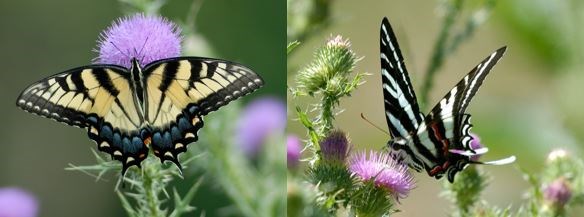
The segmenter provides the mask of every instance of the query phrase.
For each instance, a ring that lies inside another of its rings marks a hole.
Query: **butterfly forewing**
[[[152,147],[155,154],[163,160],[171,160],[178,165],[178,154],[185,151],[188,144],[197,140],[197,132],[203,125],[203,116],[234,100],[255,90],[264,84],[262,79],[256,74],[245,67],[238,64],[222,60],[193,57],[183,57],[163,60],[152,63],[145,67],[144,72],[146,80],[145,84],[147,93],[146,118],[152,130]]]
[[[405,66],[403,56],[397,42],[395,35],[387,18],[384,18],[380,29],[380,52],[382,83],[386,120],[388,124],[393,140],[400,139],[407,141],[414,138],[412,137],[418,128],[420,123],[423,123],[424,118],[423,114],[419,112],[419,106]],[[399,158],[415,169],[419,171],[424,168],[422,159],[415,157],[418,155],[417,148],[408,146],[404,143],[393,149],[398,154],[394,155]]]
[[[423,121],[423,115],[419,112],[419,108],[415,93],[412,87],[397,40],[387,18],[383,18],[380,33],[380,50],[382,77],[382,84],[386,117],[392,137],[397,137],[406,138],[418,128],[419,123]]]
[[[113,158],[121,161],[125,168],[132,165],[139,165],[140,161],[146,157],[147,148],[142,141],[140,130],[143,119],[135,102],[127,70],[119,66],[105,65],[94,65],[78,68],[63,72],[34,83],[22,92],[17,101],[17,105],[24,110],[62,122],[87,129],[89,137],[97,143],[99,150],[109,153]]]

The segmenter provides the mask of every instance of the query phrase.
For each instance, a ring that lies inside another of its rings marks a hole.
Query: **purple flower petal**
[[[349,148],[349,143],[347,138],[342,131],[331,131],[320,143],[320,148],[323,160],[330,163],[339,163],[344,165],[345,160],[348,154]]]
[[[253,156],[257,153],[267,137],[274,133],[283,133],[286,125],[286,107],[283,101],[279,99],[271,97],[265,97],[252,101],[243,111],[236,125],[236,141],[238,145],[246,155]]]
[[[400,198],[405,198],[411,189],[415,188],[413,177],[409,172],[407,166],[396,161],[387,153],[380,153],[371,151],[368,158],[365,152],[355,153],[349,161],[349,169],[362,180],[365,181],[373,180],[376,185],[386,189],[394,196],[397,201]]]
[[[543,192],[544,199],[549,202],[557,206],[563,206],[568,202],[572,195],[572,193],[569,186],[567,182],[564,178],[558,178],[546,187],[545,188]]]
[[[297,136],[293,135],[289,135],[287,138],[287,162],[288,168],[294,168],[298,165],[300,156],[301,156],[302,147],[300,139]]]
[[[470,148],[473,150],[479,149],[484,147],[484,146],[481,142],[480,144],[480,139],[478,136],[478,135],[471,133],[472,140],[470,144]],[[470,159],[473,161],[478,161],[481,155],[483,154],[479,154],[479,155],[472,156]]]
[[[477,149],[484,147],[480,142],[480,139],[477,134],[471,133],[472,140],[470,144],[470,148],[474,150]]]
[[[134,14],[136,15],[121,18],[116,21],[106,30],[102,32],[98,41],[98,48],[95,50],[100,54],[93,62],[100,64],[112,64],[121,65],[130,68],[132,58],[137,58],[142,66],[144,66],[151,62],[162,59],[180,56],[181,50],[181,43],[180,28],[175,24],[165,18],[157,16],[147,16],[143,14]]]
[[[37,216],[38,208],[38,203],[35,197],[29,193],[21,189],[17,188],[0,188],[0,217],[33,217]]]

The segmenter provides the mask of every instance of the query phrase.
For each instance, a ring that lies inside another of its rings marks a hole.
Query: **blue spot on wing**
[[[107,125],[104,125],[101,129],[101,131],[99,133],[100,137],[105,138],[107,138],[112,139],[113,135],[113,133],[111,127]]]
[[[132,140],[132,146],[135,147],[139,147],[143,145],[144,145],[143,140],[141,138],[137,137],[133,137]]]
[[[165,127],[152,128],[153,136],[151,146],[156,156],[160,158],[162,161],[169,160],[180,166],[178,160],[178,155],[187,150],[187,146],[188,144],[197,140],[197,132],[203,125],[202,117],[198,115],[200,111],[196,105],[189,105],[173,122],[169,122]]]
[[[182,139],[183,136],[182,136],[180,131],[179,131],[178,127],[174,126],[171,129],[172,137],[173,141],[176,141]]]
[[[86,119],[90,125],[96,125],[98,124],[98,120],[95,116],[91,116]]]
[[[115,159],[122,163],[122,173],[124,173],[129,167],[134,165],[139,166],[142,161],[147,157],[148,149],[144,143],[144,140],[150,136],[150,130],[147,128],[129,131],[121,131],[110,123],[104,122],[102,118],[98,117],[93,113],[86,118],[89,124],[88,129],[88,136],[98,144],[98,149],[111,155]],[[97,130],[97,133],[92,133],[92,131]],[[121,153],[121,157],[118,153]]]
[[[154,134],[152,138],[152,144],[161,144],[163,143],[161,134],[159,133],[161,132],[158,132],[154,133]]]
[[[181,131],[185,131],[191,128],[192,126],[189,121],[189,120],[185,119],[187,118],[182,117],[180,118],[179,119],[178,126]]]
[[[121,135],[117,132],[115,133],[114,134],[114,135],[112,139],[112,144],[116,147],[120,148],[121,150],[122,146]]]
[[[171,134],[167,131],[165,131],[163,137],[163,141],[162,146],[166,148],[171,147],[172,147],[172,141]]]
[[[198,107],[195,105],[190,105],[187,110],[188,110],[188,113],[192,115],[194,115],[198,113],[199,111]]]
[[[130,140],[128,137],[125,137],[121,140],[123,141],[121,149],[125,152],[127,151],[128,152],[132,152],[136,150],[133,150],[133,146],[131,145]]]

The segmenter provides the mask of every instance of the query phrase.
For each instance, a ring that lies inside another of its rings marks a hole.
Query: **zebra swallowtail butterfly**
[[[471,160],[472,156],[483,154],[487,152],[487,148],[472,149],[470,145],[472,138],[469,132],[472,125],[470,123],[471,115],[465,113],[466,108],[489,72],[505,52],[506,47],[500,48],[485,59],[467,74],[457,85],[452,88],[426,116],[419,111],[419,106],[406,69],[403,58],[394,33],[387,18],[384,18],[380,30],[381,70],[386,119],[392,138],[387,144],[392,150],[394,157],[406,163],[412,168],[419,172],[423,169],[431,176],[439,179],[446,173],[449,181],[453,183],[456,173],[462,170],[469,164],[485,164],[498,165],[511,163],[515,160],[514,156],[492,162],[480,162]]]

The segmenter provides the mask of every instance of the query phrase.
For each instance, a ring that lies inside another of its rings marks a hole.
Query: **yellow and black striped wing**
[[[131,165],[138,165],[146,156],[148,150],[143,141],[143,135],[147,135],[146,129],[141,130],[144,120],[142,113],[137,105],[129,79],[130,75],[126,69],[119,66],[109,65],[91,65],[77,68],[46,78],[31,85],[22,92],[17,101],[17,106],[29,112],[46,117],[71,125],[87,129],[89,137],[97,143],[99,150],[110,154],[113,158],[122,162],[124,170]]]
[[[203,125],[203,116],[238,98],[254,91],[263,85],[263,80],[255,73],[246,67],[239,64],[223,60],[194,57],[181,57],[157,61],[146,66],[143,72],[146,80],[145,85],[145,90],[147,94],[145,118],[150,125],[152,136],[151,146],[154,152],[162,161],[169,160],[180,166],[178,162],[178,154],[185,151],[187,144],[198,140],[197,132]]]

